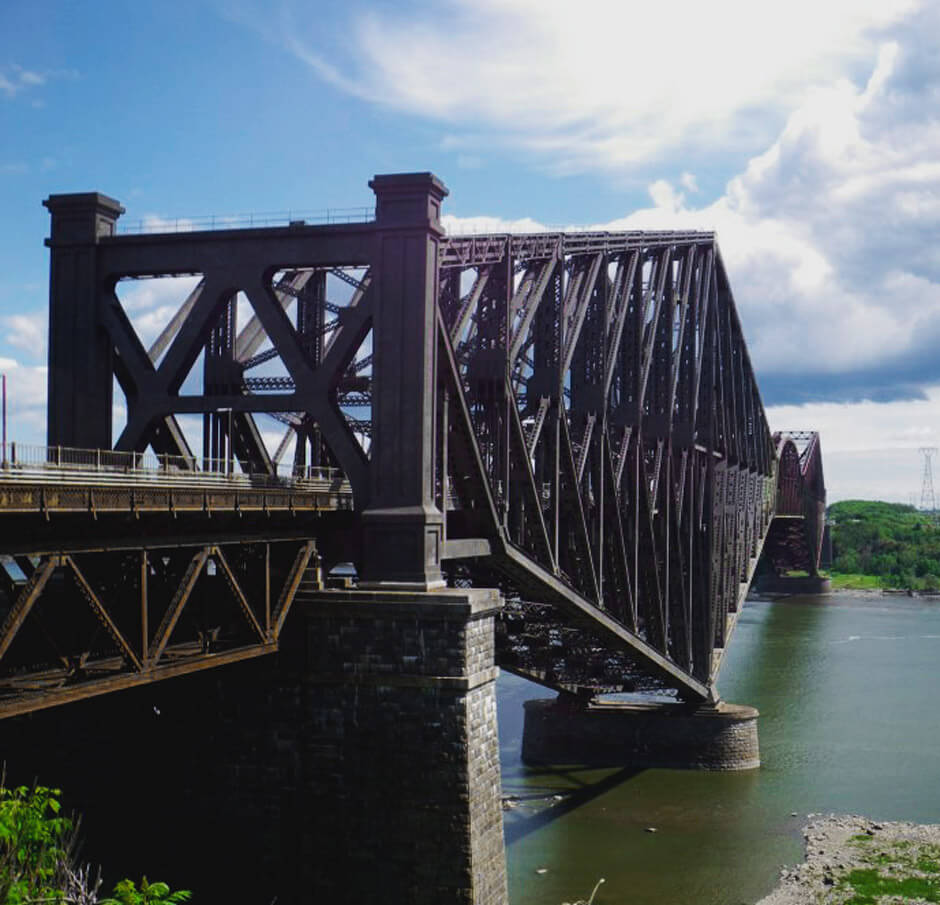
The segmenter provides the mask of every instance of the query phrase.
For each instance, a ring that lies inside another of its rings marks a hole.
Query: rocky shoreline
[[[782,870],[780,884],[771,894],[761,900],[758,905],[905,905],[940,902],[940,825],[925,825],[902,822],[882,822],[859,816],[809,815],[811,821],[804,829],[806,859],[802,864]]]

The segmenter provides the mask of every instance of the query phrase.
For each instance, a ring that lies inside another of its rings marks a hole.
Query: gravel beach
[[[810,815],[811,822],[804,829],[806,859],[802,864],[782,870],[780,884],[771,894],[760,901],[758,905],[895,905],[916,905],[940,901],[940,825],[924,825],[901,822],[882,822],[859,816]]]

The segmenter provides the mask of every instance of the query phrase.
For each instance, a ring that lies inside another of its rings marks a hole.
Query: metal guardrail
[[[324,482],[333,485],[346,482],[343,473],[335,468],[308,466],[298,475],[290,465],[278,464],[276,474],[242,472],[232,460],[207,459],[135,452],[81,449],[57,446],[50,447],[13,442],[3,449],[0,464],[0,481],[13,480],[103,480],[108,482],[133,480],[148,483],[162,483],[212,485],[241,485],[252,488],[309,489],[322,489]]]
[[[351,208],[332,208],[310,211],[289,211],[169,218],[153,217],[127,222],[121,221],[117,227],[117,235],[159,234],[273,227],[300,227],[310,225],[333,225],[371,222],[375,217],[374,207],[355,207]]]

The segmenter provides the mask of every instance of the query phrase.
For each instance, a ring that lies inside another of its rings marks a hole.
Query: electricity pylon
[[[919,450],[924,458],[924,467],[920,505],[920,509],[935,517],[936,513],[936,502],[933,484],[931,458],[938,451],[936,447],[923,447]]]

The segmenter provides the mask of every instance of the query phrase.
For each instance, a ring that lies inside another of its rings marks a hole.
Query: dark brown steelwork
[[[772,512],[775,487],[774,451],[720,256],[711,233],[602,233],[449,239],[442,256],[442,357],[451,369],[444,379],[461,388],[469,429],[450,441],[468,445],[487,488],[501,550],[492,560],[525,599],[552,602],[554,614],[511,608],[502,649],[503,665],[559,687],[672,687],[688,698],[702,697],[713,679],[756,562]]]
[[[248,542],[192,547],[151,547],[137,551],[113,551],[16,557],[16,564],[31,572],[24,580],[13,579],[8,563],[3,567],[5,592],[13,600],[0,630],[0,719],[18,714],[274,652],[295,595],[304,582],[311,591],[322,586],[312,540],[269,543]],[[275,620],[270,623],[266,615],[266,589],[273,584],[279,595]]]
[[[773,437],[779,462],[777,505],[764,550],[764,558],[778,577],[794,572],[804,572],[812,577],[818,576],[823,547],[825,523],[826,493],[823,472],[821,447],[818,433],[805,431],[775,432]]]
[[[444,185],[427,173],[375,177],[376,219],[369,223],[142,235],[115,235],[120,205],[99,195],[53,196],[46,203],[53,215],[51,321],[57,338],[81,327],[99,354],[75,356],[63,340],[50,344],[49,443],[110,447],[112,375],[127,397],[128,422],[115,448],[177,456],[196,465],[177,416],[202,414],[204,456],[230,462],[231,470],[270,474],[294,437],[296,471],[310,464],[338,466],[351,486],[362,543],[357,563],[362,585],[422,590],[452,583],[500,584],[510,601],[498,648],[502,665],[561,688],[656,687],[692,700],[707,698],[775,509],[777,458],[714,234],[690,232],[557,233],[447,237],[439,221]],[[196,273],[201,280],[148,351],[138,338],[117,297],[121,280]],[[272,458],[254,418],[267,414],[288,431]],[[183,393],[187,375],[202,356],[202,392]],[[253,310],[247,325],[239,329],[235,299],[242,292]],[[283,624],[281,604],[270,617],[270,595],[258,624]],[[88,388],[81,400],[73,399],[73,386]]]

